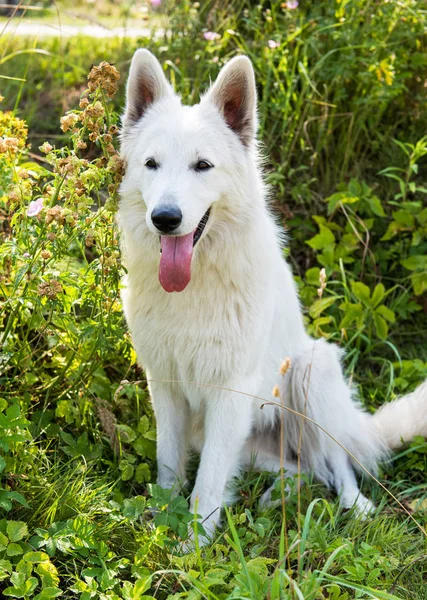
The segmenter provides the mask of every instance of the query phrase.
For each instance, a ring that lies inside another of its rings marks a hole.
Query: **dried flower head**
[[[109,97],[113,97],[117,90],[120,77],[118,70],[108,62],[104,61],[97,66],[92,67],[88,76],[88,86],[89,92],[95,92],[98,87],[104,89]]]
[[[52,145],[47,142],[44,142],[40,147],[39,145],[39,150],[44,153],[47,154],[52,151],[53,147]]]
[[[15,137],[2,137],[4,138],[0,138],[0,153],[4,153],[8,152],[15,153],[18,151],[19,147],[19,139]]]
[[[273,388],[272,393],[273,397],[280,398],[280,390],[278,386],[276,384]]]
[[[279,372],[282,376],[286,374],[289,369],[290,369],[292,365],[291,359],[290,357],[286,357],[282,362],[280,366]]]
[[[85,110],[83,114],[84,120],[88,118],[92,119],[96,119],[101,117],[105,114],[105,110],[101,102],[100,101],[96,101],[93,105],[89,105]]]
[[[58,205],[56,205],[53,207],[48,209],[47,212],[45,221],[48,224],[55,220],[56,222],[61,223],[63,222],[64,218],[62,207]]]
[[[41,251],[41,256],[43,259],[44,260],[48,260],[52,255],[50,251],[45,249]]]
[[[83,110],[87,108],[89,104],[89,99],[87,98],[82,98],[79,103],[79,107]]]
[[[56,280],[52,279],[50,280],[39,284],[38,288],[38,292],[39,296],[44,297],[51,299],[55,299],[63,290],[62,285]]]
[[[61,126],[60,124],[61,130],[65,132],[69,130],[74,128],[76,124],[79,120],[80,119],[80,115],[71,112],[61,118],[60,120]]]
[[[320,269],[319,278],[320,286],[317,290],[317,292],[320,299],[323,295],[323,292],[326,287],[327,280],[326,279],[326,273],[325,268]]]
[[[88,230],[86,234],[85,243],[86,247],[91,247],[95,245],[96,241],[96,231],[92,229],[93,230]]]

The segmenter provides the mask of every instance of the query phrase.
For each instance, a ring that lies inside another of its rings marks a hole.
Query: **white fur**
[[[280,470],[280,408],[271,405],[260,409],[264,401],[227,390],[238,390],[271,401],[273,385],[284,386],[284,404],[319,423],[371,471],[392,447],[416,434],[427,434],[427,388],[425,384],[410,399],[384,406],[373,418],[355,401],[341,370],[341,350],[322,339],[315,341],[305,332],[295,284],[288,264],[283,260],[279,229],[270,213],[256,150],[256,91],[251,63],[245,56],[231,60],[198,106],[184,107],[168,84],[156,59],[146,50],[138,50],[134,57],[129,76],[122,145],[126,168],[118,217],[128,275],[124,280],[123,305],[139,360],[146,371],[157,422],[158,482],[163,487],[178,487],[185,479],[186,457],[191,446],[201,452],[201,460],[190,504],[205,519],[204,526],[210,536],[219,522],[227,484],[240,467],[246,467],[254,459],[259,469]],[[337,490],[343,505],[367,512],[373,506],[359,491],[353,468],[358,466],[339,445],[314,425],[286,411],[284,418],[284,448],[287,468],[293,473],[302,430],[302,468]],[[166,199],[180,207],[184,218],[178,232],[181,236],[193,231],[208,208],[212,207],[208,224],[193,252],[191,281],[182,293],[166,293],[158,281],[160,251],[159,236],[150,219],[151,210]],[[215,168],[197,174],[190,166],[200,159],[209,160]],[[279,373],[280,362],[290,356],[293,368],[282,378]],[[143,166],[148,157],[154,157],[161,167],[154,171]],[[263,498],[268,504],[270,489]]]

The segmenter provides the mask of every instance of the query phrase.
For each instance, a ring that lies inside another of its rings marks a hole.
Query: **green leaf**
[[[39,552],[33,551],[35,552],[28,552],[24,555],[23,559],[28,562],[33,563],[37,563],[47,561],[49,560],[49,556],[45,553],[43,552]]]
[[[372,306],[372,302],[370,296],[370,291],[368,287],[361,282],[357,282],[351,281],[351,287],[353,292],[357,299],[359,300],[368,307]]]
[[[138,484],[139,483],[144,483],[150,481],[151,475],[151,473],[148,464],[144,463],[140,463],[142,464],[139,464],[135,471],[135,478]]]
[[[27,502],[26,501],[24,496],[18,492],[14,491],[9,491],[11,492],[7,492],[7,497],[10,499],[14,500],[23,506],[29,508],[29,506]]]
[[[8,587],[3,591],[3,595],[12,597],[17,598],[24,598],[26,593],[19,588],[13,587]]]
[[[140,420],[138,426],[138,432],[142,434],[144,434],[149,430],[150,426],[150,422],[147,416],[145,415],[143,415]]]
[[[381,339],[386,339],[387,337],[388,331],[388,327],[387,323],[383,317],[378,314],[376,311],[373,315],[375,325],[378,337]]]
[[[327,246],[331,245],[335,242],[335,238],[331,230],[323,225],[319,225],[320,232],[311,239],[306,242],[310,247],[316,250],[321,250]]]
[[[427,270],[427,255],[415,255],[401,261],[401,265],[405,267],[406,269],[411,270]]]
[[[13,543],[22,539],[28,535],[28,530],[27,526],[25,522],[17,521],[8,521],[7,524],[6,531],[9,538]]]
[[[63,594],[63,593],[59,588],[53,587],[47,587],[41,592],[35,596],[33,600],[48,600],[51,598],[55,598]]]
[[[0,551],[2,551],[5,549],[9,542],[8,538],[2,533],[0,531]]]
[[[372,211],[375,215],[382,217],[386,216],[386,214],[383,208],[380,200],[377,196],[373,195],[374,196],[370,196],[367,200]]]
[[[340,324],[340,329],[345,328],[352,324],[353,322],[357,322],[362,319],[363,313],[363,308],[362,304],[343,303],[339,307],[345,314]]]
[[[388,321],[392,323],[396,322],[395,321],[395,313],[390,309],[384,305],[382,305],[377,308],[375,312],[380,315]]]
[[[426,273],[422,272],[421,273],[415,272],[417,273],[412,274],[410,278],[414,291],[414,293],[418,296],[422,294],[427,291],[427,278]]]
[[[61,430],[60,435],[62,439],[67,445],[71,447],[75,447],[77,442],[76,441],[72,435],[68,433]]]
[[[310,308],[310,316],[314,319],[318,318],[325,310],[331,306],[336,302],[336,298],[331,296],[324,298],[319,298],[314,302]]]
[[[132,479],[134,472],[134,468],[129,462],[125,461],[121,461],[119,465],[119,469],[122,473],[121,478],[123,481],[127,481],[131,479]]]
[[[400,225],[402,229],[407,229],[411,230],[415,225],[415,218],[413,214],[407,210],[403,210],[394,211],[393,216],[394,220]]]
[[[11,543],[7,546],[6,553],[9,556],[15,556],[19,555],[23,553],[23,549],[21,547],[18,543]]]
[[[320,283],[320,270],[318,267],[314,267],[307,270],[305,274],[305,279],[307,284],[319,287]]]
[[[2,559],[0,559],[0,574],[2,575],[6,574],[10,574],[12,570],[12,565],[10,561]]]
[[[122,424],[118,424],[116,428],[120,433],[121,440],[125,443],[129,443],[135,440],[137,436],[137,433],[130,427],[126,425]]]
[[[372,304],[375,308],[383,299],[385,294],[385,289],[384,284],[381,283],[377,284],[373,292],[372,297]]]

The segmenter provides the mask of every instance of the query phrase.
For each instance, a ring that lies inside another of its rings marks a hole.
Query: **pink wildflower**
[[[268,42],[268,45],[270,49],[274,49],[278,47],[279,47],[280,44],[279,43],[275,41],[270,39]]]
[[[293,10],[297,8],[299,4],[298,0],[291,0],[287,2],[286,1],[286,6],[289,10]]]
[[[213,41],[220,38],[221,37],[220,34],[216,33],[217,32],[207,31],[209,32],[204,32],[203,36],[205,40],[209,41]]]
[[[38,199],[30,202],[27,212],[27,216],[32,217],[33,217],[39,214],[43,208],[43,197]]]
[[[150,4],[155,7],[160,6],[162,1],[163,0],[150,0]]]

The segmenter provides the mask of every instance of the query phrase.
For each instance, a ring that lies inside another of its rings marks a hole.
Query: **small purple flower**
[[[279,43],[275,41],[270,39],[268,42],[268,45],[270,49],[274,49],[278,47],[279,47],[280,44]]]
[[[204,32],[203,35],[204,39],[208,41],[213,41],[220,38],[221,37],[220,34],[219,34],[215,32],[209,31],[208,32]]]
[[[162,1],[163,0],[150,0],[150,4],[155,7],[160,6]]]
[[[31,255],[29,254],[31,253],[25,252],[23,255],[24,258],[30,258]]]
[[[291,0],[287,2],[286,1],[286,6],[289,10],[293,10],[297,8],[299,5],[299,4],[298,0]]]
[[[27,212],[27,216],[32,217],[33,217],[39,214],[43,208],[43,197],[38,199],[30,202]]]

